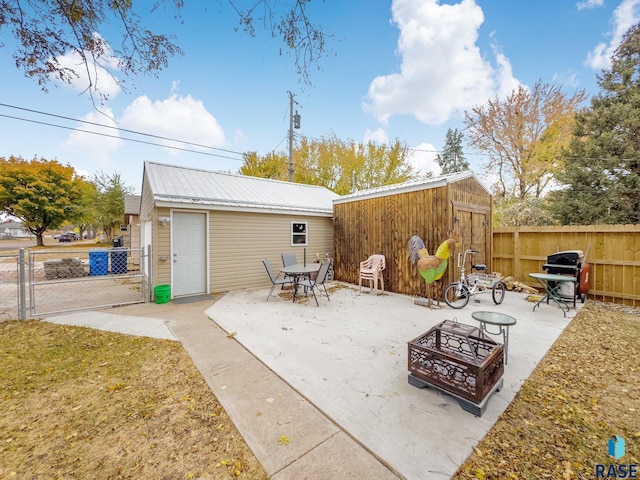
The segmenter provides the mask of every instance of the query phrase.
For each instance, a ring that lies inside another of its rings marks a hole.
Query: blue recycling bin
[[[110,249],[111,263],[111,274],[122,274],[127,273],[127,249],[123,247],[119,247]]]
[[[108,252],[100,250],[89,250],[89,258],[90,276],[108,275]]]

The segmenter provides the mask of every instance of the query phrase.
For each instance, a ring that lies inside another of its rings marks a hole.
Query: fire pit
[[[408,342],[408,355],[409,383],[419,388],[433,387],[456,398],[463,409],[480,417],[484,412],[489,396],[502,388],[504,368],[504,355],[503,346],[484,334],[476,327],[459,323],[455,320],[445,320],[422,335]]]

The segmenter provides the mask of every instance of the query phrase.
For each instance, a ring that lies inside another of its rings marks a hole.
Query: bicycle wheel
[[[505,295],[506,290],[506,286],[504,282],[500,281],[493,286],[492,291],[492,297],[495,304],[500,304],[503,302]]]
[[[456,309],[460,309],[464,307],[468,304],[470,295],[468,288],[458,282],[454,282],[449,284],[444,291],[443,296],[446,303],[452,308]]]

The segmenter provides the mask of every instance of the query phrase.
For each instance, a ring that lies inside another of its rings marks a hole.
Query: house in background
[[[358,284],[358,272],[355,266],[373,254],[384,254],[386,261],[386,268],[384,272],[385,289],[402,294],[424,296],[425,284],[414,265],[408,261],[408,241],[412,235],[420,235],[430,254],[434,254],[438,246],[447,239],[450,230],[458,234],[460,243],[457,253],[472,248],[477,250],[472,263],[485,263],[491,272],[492,248],[492,195],[470,170],[449,175],[408,182],[360,191],[334,200],[335,250],[335,276],[337,280]],[[442,281],[444,286],[458,276],[456,256],[454,256]]]
[[[127,194],[124,198],[124,223],[121,227],[121,234],[124,238],[124,246],[135,249],[141,248],[140,239],[140,221],[139,217],[141,196]]]
[[[141,244],[144,248],[151,247],[152,258],[149,276],[152,285],[170,284],[172,297],[176,297],[267,286],[270,282],[261,260],[268,259],[276,271],[282,263],[281,252],[294,252],[300,262],[313,260],[317,254],[333,256],[333,201],[338,195],[323,187],[175,166],[145,161],[140,204]]]
[[[35,236],[32,233],[25,229],[21,222],[11,221],[7,221],[0,224],[0,238],[6,239],[21,238],[31,238]]]

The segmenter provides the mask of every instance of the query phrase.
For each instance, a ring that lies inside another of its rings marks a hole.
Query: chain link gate
[[[117,248],[108,249],[76,250],[65,248],[57,251],[47,250],[39,251],[30,250],[28,263],[29,271],[29,313],[31,317],[49,314],[145,302],[148,287],[143,264],[146,259],[143,249]]]

